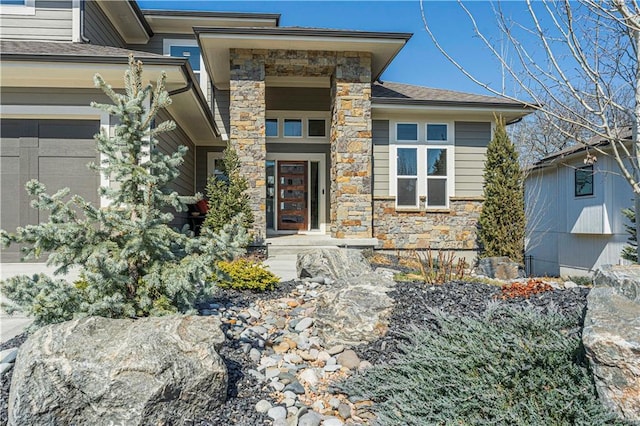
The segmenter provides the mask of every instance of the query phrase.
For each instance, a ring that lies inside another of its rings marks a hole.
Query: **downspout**
[[[84,43],[91,43],[91,41],[86,37],[85,32],[85,4],[86,0],[80,0],[80,40]]]

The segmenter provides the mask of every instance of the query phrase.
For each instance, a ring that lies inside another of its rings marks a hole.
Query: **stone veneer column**
[[[240,162],[240,173],[247,178],[249,186],[247,191],[254,217],[253,231],[257,241],[263,240],[266,236],[266,150],[265,127],[266,106],[265,101],[265,61],[266,51],[239,49],[230,49],[230,142],[237,152]]]
[[[337,57],[335,74],[332,78],[331,160],[331,235],[337,238],[372,238],[372,187],[371,182],[372,170],[371,73],[371,57],[370,53],[354,52],[338,52]]]

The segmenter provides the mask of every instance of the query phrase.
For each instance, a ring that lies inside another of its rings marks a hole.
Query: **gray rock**
[[[305,394],[305,390],[303,386],[298,381],[294,381],[284,387],[284,391],[290,391],[296,394],[300,395]]]
[[[300,417],[298,421],[298,426],[319,426],[321,421],[321,416],[317,413],[313,411],[310,411]]]
[[[593,372],[597,392],[604,405],[624,419],[640,422],[640,307],[638,290],[640,283],[640,267],[614,267],[606,266],[596,272],[594,280],[597,287],[591,290],[587,299],[587,307],[582,338]]]
[[[352,412],[351,408],[348,404],[342,403],[338,406],[338,412],[342,418],[347,419],[351,418]]]
[[[355,351],[351,350],[346,350],[337,356],[337,362],[343,366],[351,370],[357,369],[361,361]]]
[[[300,319],[300,321],[295,325],[295,329],[298,333],[299,332],[303,331],[309,328],[313,323],[313,318],[307,317]]]
[[[275,382],[271,382],[270,385],[273,389],[279,392],[283,391],[285,388],[285,384],[278,381],[273,381]]]
[[[5,373],[12,369],[14,365],[13,363],[0,363],[0,376],[4,375],[4,373]]]
[[[327,365],[323,367],[324,371],[329,372],[334,372],[340,370],[342,366],[338,364],[334,364],[332,365]]]
[[[16,347],[12,348],[6,349],[0,352],[0,363],[14,363],[18,352],[18,349],[19,348]]]
[[[341,402],[340,399],[336,398],[337,397],[333,397],[329,399],[329,406],[334,409],[337,409],[339,406]]]
[[[336,355],[344,351],[345,349],[344,345],[335,345],[328,349],[327,348],[327,353],[328,353],[333,356],[334,355]]]
[[[255,407],[257,412],[262,413],[266,413],[272,408],[272,404],[268,401],[263,399],[256,403]]]
[[[385,333],[392,309],[393,299],[386,294],[393,289],[395,283],[379,275],[370,272],[354,278],[339,280],[331,287],[321,293],[317,300],[315,327],[319,335],[329,347],[340,344],[350,346],[354,346],[377,339]]]
[[[359,250],[351,249],[314,249],[304,251],[298,254],[296,267],[298,278],[315,277],[320,277],[334,279],[341,279],[353,277],[372,272],[370,265]]]
[[[343,426],[344,424],[344,422],[336,417],[327,417],[329,418],[325,418],[322,424],[324,426]]]
[[[567,281],[563,283],[564,287],[565,288],[569,289],[572,288],[577,288],[578,286],[575,282],[571,281]]]
[[[260,362],[261,356],[261,351],[257,350],[259,349],[252,348],[249,352],[249,358],[256,364],[258,364]]]
[[[516,279],[525,277],[525,273],[523,265],[518,264],[507,257],[487,257],[479,260],[479,263],[476,269],[476,273],[491,278],[506,280]]]
[[[76,424],[109,425],[178,424],[186,418],[205,418],[225,401],[227,390],[227,372],[225,364],[217,352],[224,340],[218,317],[184,316],[169,316],[134,320],[90,317],[47,326],[33,333],[21,347],[15,365],[9,399],[8,424]]]
[[[393,269],[381,267],[379,267],[375,269],[375,273],[383,276],[389,279],[393,280],[395,275],[399,274],[401,271]]]
[[[287,411],[285,407],[280,406],[276,406],[271,408],[270,408],[267,413],[268,417],[274,420],[281,419],[286,419],[287,415]]]
[[[306,383],[310,385],[311,386],[316,386],[318,383],[319,379],[314,369],[311,368],[303,370],[299,375],[299,378],[302,383]]]

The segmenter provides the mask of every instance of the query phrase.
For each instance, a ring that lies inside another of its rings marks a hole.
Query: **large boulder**
[[[380,274],[370,272],[359,276],[338,280],[332,285],[324,288],[318,296],[315,314],[316,319],[315,324],[320,336],[328,346],[341,345],[353,346],[372,341],[377,339],[386,333],[393,306],[393,299],[386,294],[393,289],[394,281]]]
[[[34,333],[21,347],[16,361],[9,398],[9,425],[64,424],[106,425],[144,425],[187,424],[193,419],[202,418],[225,401],[227,389],[227,372],[225,364],[217,352],[225,340],[216,317],[172,316],[132,320],[91,317],[48,326]]]
[[[508,258],[509,257],[488,257],[480,259],[475,273],[491,278],[503,280],[508,280],[517,279],[525,277],[524,267]]]
[[[334,279],[340,279],[356,277],[366,273],[371,273],[372,269],[368,261],[365,259],[360,250],[354,249],[331,248],[329,249],[314,249],[306,250],[298,254],[297,259],[297,274],[299,278],[310,278],[321,277]]]
[[[596,389],[603,404],[623,418],[634,421],[640,421],[640,301],[638,289],[640,288],[640,266],[628,267],[606,265],[596,272],[594,279],[595,288],[590,291],[587,300],[587,308],[583,333],[583,343],[594,374]]]

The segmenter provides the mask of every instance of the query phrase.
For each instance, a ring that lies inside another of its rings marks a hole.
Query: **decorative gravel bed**
[[[454,315],[480,315],[492,303],[503,303],[515,306],[535,305],[545,310],[554,309],[566,313],[574,312],[583,313],[586,305],[586,299],[589,289],[581,287],[547,292],[532,296],[528,299],[519,298],[500,301],[500,288],[478,283],[454,282],[439,286],[432,286],[419,282],[397,283],[396,289],[389,295],[396,301],[388,332],[386,336],[370,344],[354,348],[360,357],[374,364],[389,360],[396,351],[400,339],[399,334],[411,326],[428,327],[433,325],[433,315],[428,308],[435,308]],[[268,425],[273,422],[264,414],[257,412],[255,406],[258,401],[269,398],[270,391],[247,371],[256,366],[238,340],[228,340],[221,352],[229,371],[229,383],[228,402],[210,418],[195,422],[196,425]],[[232,290],[220,290],[212,302],[221,306],[245,308],[250,306],[257,300],[274,299],[287,296],[299,282],[282,282],[277,290],[266,293],[239,292]],[[7,404],[11,372],[3,377],[0,398],[0,424],[7,424]],[[0,345],[0,349],[21,345],[26,337],[22,335]],[[584,315],[580,315],[581,322]]]

